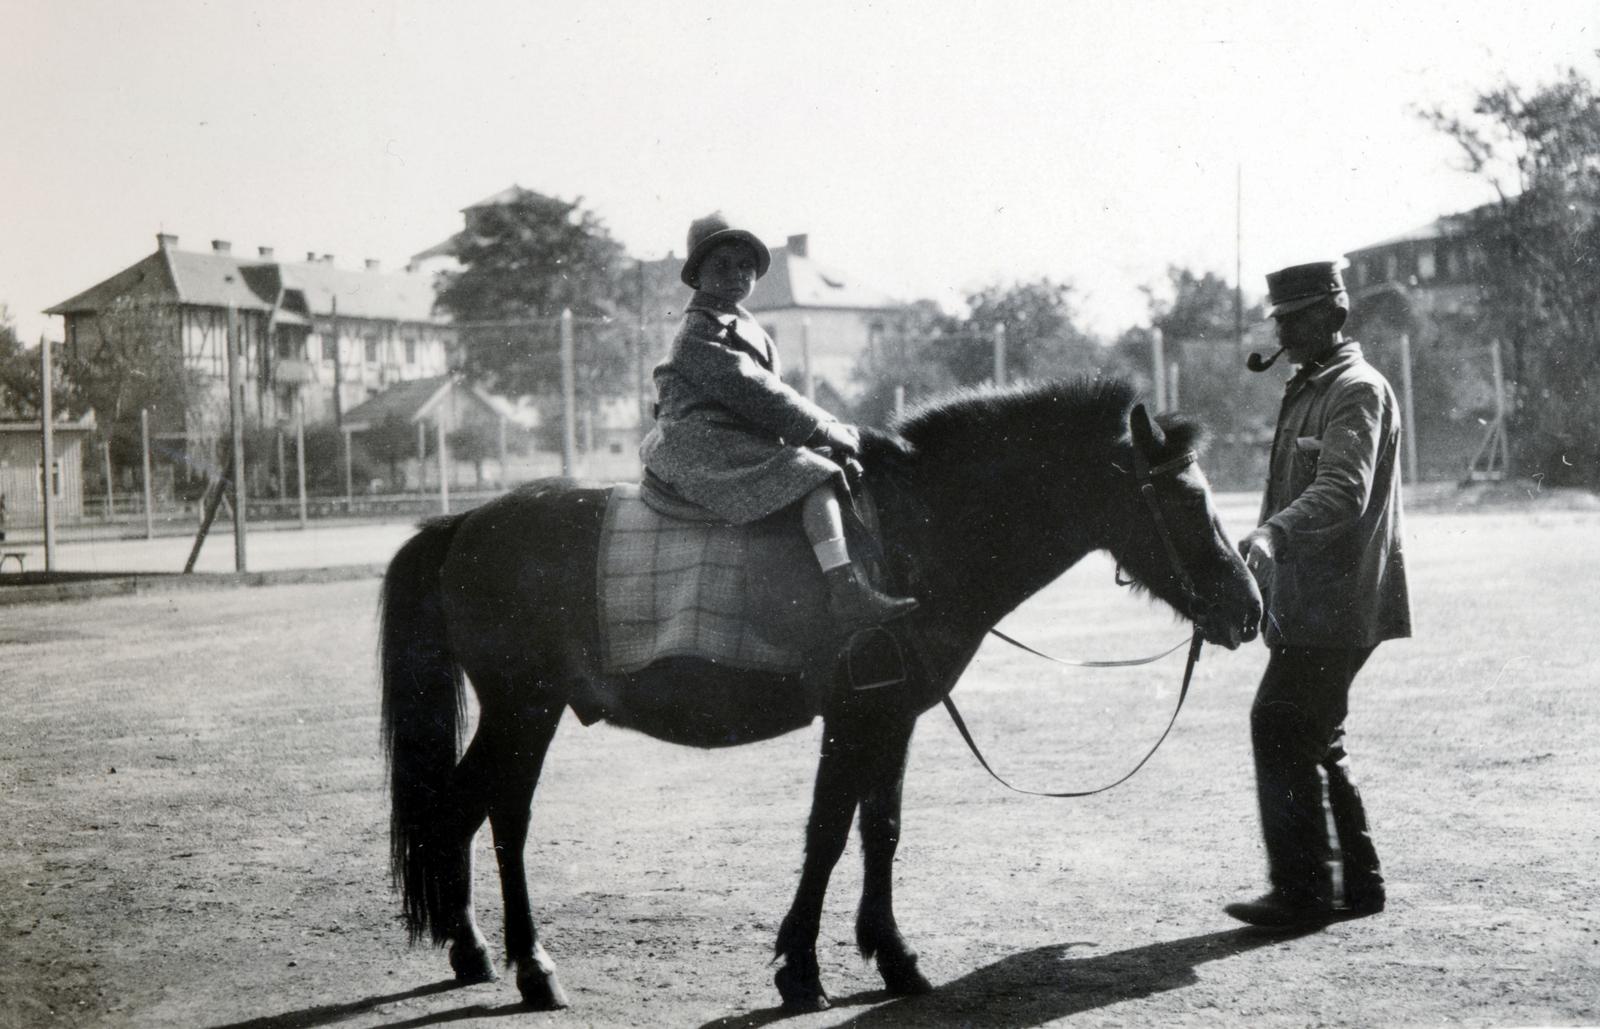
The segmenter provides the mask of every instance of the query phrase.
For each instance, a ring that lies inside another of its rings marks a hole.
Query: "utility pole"
[[[1236,342],[1242,346],[1244,340],[1242,294],[1242,162],[1236,165],[1236,256],[1234,310],[1235,318]]]

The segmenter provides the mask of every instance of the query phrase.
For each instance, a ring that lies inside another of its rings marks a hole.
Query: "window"
[[[1448,246],[1443,248],[1445,260],[1445,274],[1447,278],[1452,279],[1460,278],[1462,272],[1461,263],[1461,253],[1458,247]]]
[[[1437,276],[1436,256],[1434,250],[1430,248],[1425,248],[1418,254],[1417,271],[1418,277],[1423,280],[1431,280]]]
[[[413,338],[408,338],[404,341],[405,355],[405,363],[408,365],[416,365],[417,341]]]
[[[1384,260],[1384,275],[1386,280],[1394,280],[1398,278],[1398,256],[1392,253],[1387,255]]]
[[[364,342],[365,354],[365,361],[369,364],[376,364],[379,360],[379,340],[375,337],[367,337]]]

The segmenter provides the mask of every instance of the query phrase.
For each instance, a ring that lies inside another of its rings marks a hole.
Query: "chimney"
[[[330,253],[323,253],[321,257],[322,262],[330,264],[334,263],[334,255]]]
[[[365,268],[369,271],[379,271],[381,267],[381,262],[379,259],[367,258],[365,261]]]
[[[222,254],[227,254],[231,252],[231,241],[215,239],[212,242],[212,248],[215,253]]]
[[[270,260],[274,257],[274,248],[270,246],[258,246],[258,255],[261,259]]]
[[[317,260],[317,254],[311,251],[307,251],[305,259],[307,263],[315,263]]]
[[[178,244],[179,239],[177,235],[165,233],[157,233],[158,246],[160,250],[176,249]]]
[[[787,236],[786,248],[787,252],[794,256],[803,258],[808,257],[808,234],[796,234]]]

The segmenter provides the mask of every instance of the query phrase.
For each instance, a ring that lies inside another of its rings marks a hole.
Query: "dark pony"
[[[625,677],[599,674],[595,556],[609,490],[556,479],[534,482],[469,512],[431,520],[397,552],[382,589],[383,734],[390,782],[392,866],[411,937],[446,945],[458,980],[493,979],[487,948],[473,918],[471,888],[472,838],[487,817],[492,831],[504,897],[506,954],[527,1005],[548,1008],[567,1004],[552,963],[538,941],[523,863],[531,803],[548,746],[566,707],[673,742],[705,747],[743,744],[800,728],[822,716],[825,726],[800,882],[776,940],[777,984],[786,1007],[813,1010],[828,1006],[814,953],[826,885],[858,812],[865,873],[855,938],[894,994],[931,989],[893,917],[891,880],[909,741],[917,717],[949,693],[991,626],[1091,551],[1109,550],[1124,574],[1197,626],[1207,639],[1230,647],[1255,636],[1260,596],[1217,518],[1193,453],[1200,431],[1189,421],[1149,418],[1129,384],[1112,378],[953,394],[900,422],[894,433],[866,432],[861,456],[865,484],[878,509],[888,585],[922,602],[905,626],[908,680],[898,686],[868,691],[808,685],[689,659],[672,659]],[[479,725],[463,754],[464,674],[478,695]]]

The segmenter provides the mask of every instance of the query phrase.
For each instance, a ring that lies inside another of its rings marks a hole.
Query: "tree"
[[[471,462],[474,468],[476,485],[481,487],[483,482],[483,465],[487,459],[498,454],[498,433],[495,427],[482,422],[470,422],[447,434],[447,445],[451,459]]]
[[[860,356],[854,374],[864,389],[848,415],[854,422],[886,426],[895,412],[895,391],[900,389],[908,406],[956,386],[956,379],[945,365],[931,356],[941,338],[961,332],[961,321],[945,313],[932,300],[919,300],[901,307],[886,318],[883,332],[874,346]]]
[[[466,373],[495,391],[513,395],[556,393],[561,383],[559,319],[563,310],[573,311],[579,366],[578,392],[588,404],[617,391],[629,370],[629,336],[616,321],[623,295],[623,250],[595,215],[579,205],[529,192],[509,202],[478,210],[457,255],[463,266],[460,271],[440,273],[436,304],[460,323]]]
[[[999,325],[1005,325],[1005,359],[1008,379],[1061,376],[1098,369],[1101,359],[1095,340],[1077,327],[1071,298],[1074,287],[1047,279],[1008,286],[993,285],[967,297],[968,314],[958,332],[941,334],[934,352],[958,383],[970,385],[994,379],[994,340]]]
[[[38,419],[41,406],[40,369],[40,354],[36,348],[27,348],[16,334],[14,323],[6,305],[0,303],[0,419]],[[53,401],[57,412],[71,411],[71,398],[59,374],[56,379]]]
[[[1280,382],[1269,376],[1258,376],[1246,371],[1239,333],[1246,327],[1259,325],[1263,313],[1258,304],[1246,309],[1239,307],[1235,288],[1213,272],[1196,273],[1187,267],[1169,266],[1167,274],[1169,296],[1146,286],[1151,328],[1161,332],[1166,361],[1178,366],[1177,406],[1202,420],[1214,434],[1248,433],[1273,423],[1280,391]],[[1151,348],[1148,334],[1139,341],[1144,347],[1143,358],[1130,350],[1124,353],[1125,358],[1148,377]]]
[[[359,435],[362,448],[369,457],[387,466],[390,489],[402,489],[405,483],[398,467],[408,459],[418,456],[418,433],[415,423],[391,411],[378,423]]]
[[[126,296],[118,298],[78,325],[73,346],[62,348],[61,374],[76,407],[95,410],[101,439],[110,444],[114,464],[124,467],[140,463],[142,453],[140,411],[148,408],[158,424],[182,425],[206,397],[202,374],[184,366],[179,340],[176,308],[150,299]]]
[[[1513,394],[1509,425],[1514,470],[1547,483],[1600,486],[1600,407],[1594,400],[1600,385],[1600,95],[1583,73],[1570,68],[1559,81],[1528,91],[1508,83],[1478,95],[1469,115],[1457,116],[1435,109],[1423,115],[1461,147],[1468,171],[1489,180],[1500,199],[1478,214],[1477,235],[1485,242],[1487,304],[1508,347]]]

